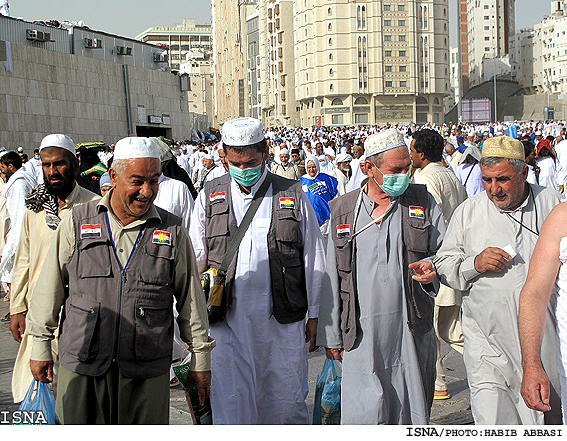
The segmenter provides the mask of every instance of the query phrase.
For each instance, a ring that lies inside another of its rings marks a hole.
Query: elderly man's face
[[[149,210],[158,193],[158,182],[161,171],[161,165],[159,159],[155,158],[138,158],[136,159],[124,160],[125,166],[119,175],[113,167],[109,171],[113,191],[111,195],[111,205],[121,222],[124,218],[132,221],[141,217]]]
[[[203,166],[208,170],[209,169],[213,166],[214,162],[214,161],[209,159],[203,158],[202,161]]]
[[[508,160],[505,159],[490,167],[481,166],[482,178],[484,182],[484,186],[488,197],[496,206],[502,210],[514,210],[525,200],[526,194],[526,189],[527,167],[525,167],[521,173],[517,173]]]
[[[282,165],[287,166],[287,165],[289,162],[289,155],[287,154],[280,154],[280,160],[282,164]]]

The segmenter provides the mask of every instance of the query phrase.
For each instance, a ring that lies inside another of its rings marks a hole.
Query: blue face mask
[[[229,169],[229,173],[234,179],[237,183],[244,187],[252,187],[260,178],[262,174],[262,166],[253,167],[242,169],[232,166],[229,161],[228,165]]]
[[[379,168],[377,168],[383,176],[383,185],[378,184],[374,178],[374,182],[386,193],[390,196],[396,197],[401,195],[405,192],[409,185],[410,175],[409,171],[404,174],[383,174]]]

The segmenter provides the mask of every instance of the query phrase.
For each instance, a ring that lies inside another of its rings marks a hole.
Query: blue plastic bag
[[[341,368],[341,362],[339,361],[326,358],[324,364],[322,371],[318,376],[316,385],[313,412],[312,424],[317,425],[340,424],[341,407],[340,405],[341,383],[341,376],[336,373],[336,365]]]
[[[25,397],[20,406],[19,410],[29,412],[27,415],[21,415],[22,424],[42,424],[55,425],[55,398],[47,383],[39,382],[34,379],[31,384]]]

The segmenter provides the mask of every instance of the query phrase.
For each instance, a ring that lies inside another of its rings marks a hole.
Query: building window
[[[404,20],[398,20],[398,26],[403,27],[407,26],[406,25],[406,21]]]
[[[329,75],[332,76],[334,74],[334,70],[331,68],[329,71]]]
[[[328,43],[330,47],[332,44],[332,38],[329,38]]]
[[[490,30],[490,26],[484,26],[484,30]]]
[[[391,26],[391,20],[384,20],[384,26]]]
[[[489,9],[489,5],[484,5],[484,9]]]
[[[368,124],[368,114],[355,114],[355,124]]]
[[[328,15],[331,16],[332,14],[332,8],[328,8]]]
[[[407,72],[407,66],[403,65],[405,66],[399,66],[399,72]]]
[[[398,40],[401,42],[405,42],[406,40],[406,35],[399,35]]]
[[[356,105],[364,105],[368,104],[368,100],[366,98],[362,97],[357,97],[354,103]]]
[[[392,52],[391,50],[388,50],[384,51],[385,58],[386,57],[390,57],[392,56]]]
[[[391,9],[391,5],[387,4],[383,5],[383,10],[386,11],[390,11]]]
[[[332,117],[332,124],[335,125],[339,125],[343,124],[343,114],[333,114]]]
[[[490,51],[490,47],[486,47],[484,48],[485,52],[486,52]]]
[[[485,36],[484,39],[485,41],[489,41],[490,39],[490,37],[489,36]]]
[[[400,81],[400,87],[405,87],[403,88],[407,87],[407,81]]]
[[[342,106],[343,104],[343,103],[342,99],[338,98],[336,98],[332,100],[331,105],[334,106]]]
[[[330,22],[328,25],[328,31],[331,31],[332,29],[332,25]]]
[[[392,66],[385,66],[385,72],[392,72]]]
[[[404,50],[400,50],[399,52],[399,56],[402,57],[406,57],[406,51]]]
[[[490,17],[488,16],[484,16],[484,20],[489,20]]]
[[[399,4],[398,7],[398,11],[405,11],[405,5],[401,4]]]
[[[384,41],[392,41],[392,36],[390,35],[385,35],[384,37]]]
[[[329,61],[333,61],[333,55],[331,52],[329,55]]]
[[[334,90],[334,86],[331,82],[330,87],[330,91],[333,92]]]
[[[386,88],[390,88],[393,87],[393,82],[391,81],[385,81],[385,86]]]

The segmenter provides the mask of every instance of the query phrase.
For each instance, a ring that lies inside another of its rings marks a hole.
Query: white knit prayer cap
[[[56,147],[64,149],[70,152],[76,157],[76,153],[75,144],[72,139],[68,136],[63,134],[51,134],[44,137],[41,142],[39,149],[40,151],[45,148],[50,147]]]
[[[245,117],[247,118],[240,118],[228,121],[224,124],[221,131],[223,143],[229,146],[245,146],[255,144],[264,140],[264,131],[263,126],[260,120],[253,118]]]
[[[160,154],[159,149],[156,143],[148,137],[127,137],[118,141],[115,146],[114,155],[114,160],[136,159],[141,158],[153,158],[160,159]]]
[[[371,135],[365,140],[364,145],[365,156],[366,158],[386,151],[392,149],[406,145],[403,134],[395,128],[391,128],[382,131],[376,134]]]

